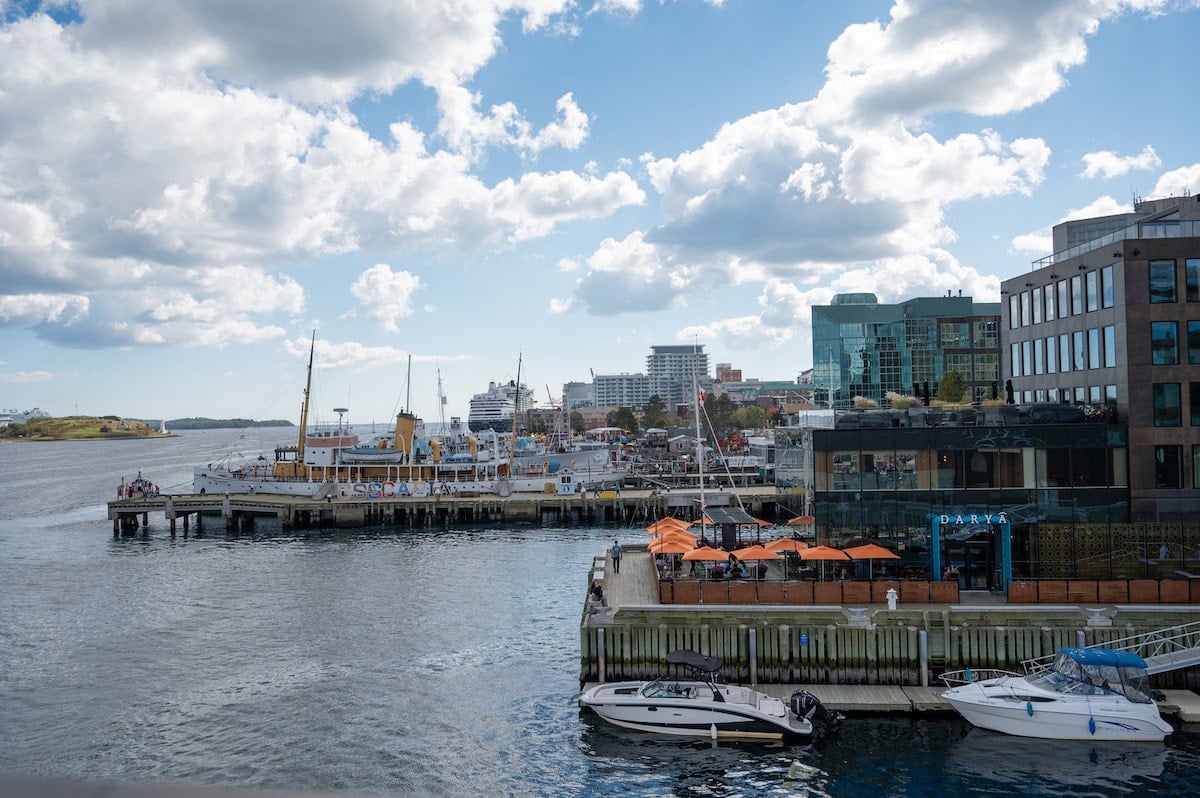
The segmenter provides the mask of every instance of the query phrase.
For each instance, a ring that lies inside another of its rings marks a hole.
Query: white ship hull
[[[1032,692],[1025,686],[1011,685],[1011,690],[1000,691],[990,690],[987,681],[946,691],[943,696],[964,718],[977,727],[1015,736],[1063,740],[1162,741],[1171,731],[1170,725],[1160,717],[1157,707],[1152,704],[1134,704],[1123,698],[1094,696],[1085,701],[1037,701],[1038,690]]]
[[[238,494],[257,493],[271,495],[283,495],[317,499],[336,494],[337,483],[300,480],[285,480],[266,474],[260,476],[240,475],[204,466],[199,466],[194,469],[193,492],[199,494]]]

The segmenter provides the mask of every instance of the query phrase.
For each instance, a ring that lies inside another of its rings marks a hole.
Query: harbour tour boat
[[[960,671],[944,674],[942,678],[949,688],[941,694],[973,726],[1013,735],[1045,739],[1086,740],[1161,741],[1173,728],[1161,717],[1149,685],[1146,662],[1135,653],[1103,648],[1063,648],[1050,668],[1029,675]]]
[[[626,729],[678,736],[770,740],[813,736],[814,718],[835,724],[841,717],[827,711],[814,695],[806,691],[795,691],[789,703],[749,688],[724,684],[719,676],[723,661],[687,650],[678,650],[667,654],[667,663],[684,667],[689,676],[685,679],[662,677],[651,680],[607,683],[590,688],[580,695],[579,702],[610,723]]]

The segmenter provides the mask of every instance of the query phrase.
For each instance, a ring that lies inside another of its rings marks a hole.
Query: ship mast
[[[514,398],[514,411],[511,428],[511,448],[510,461],[515,459],[515,452],[519,418],[520,412],[520,402],[521,386],[520,379],[522,360],[522,356],[519,352],[516,386],[516,390]]]
[[[299,432],[297,464],[304,463],[306,432],[310,398],[315,346],[315,328],[310,345],[310,357],[307,370],[307,378],[302,407]]]

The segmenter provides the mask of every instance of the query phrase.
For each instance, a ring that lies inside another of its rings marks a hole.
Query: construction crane
[[[561,402],[554,399],[554,398],[547,383],[546,387],[545,385],[548,398],[548,404],[551,410],[561,410]]]

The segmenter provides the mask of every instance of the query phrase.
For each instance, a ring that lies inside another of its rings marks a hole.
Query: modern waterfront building
[[[1200,503],[1200,195],[1137,202],[1133,213],[1065,222],[1053,228],[1054,254],[1034,262],[1031,272],[1002,282],[1003,371],[1011,380],[1014,401],[1071,403],[1128,425],[1130,521],[1195,520]]]
[[[651,395],[649,378],[643,374],[624,374],[596,375],[594,381],[595,405],[603,407],[627,407],[637,409],[643,407]]]
[[[1142,539],[1146,530],[1127,525],[1130,474],[1127,465],[1127,429],[1106,420],[1089,420],[1081,409],[1045,403],[954,409],[916,408],[905,410],[837,411],[835,429],[791,430],[791,448],[812,446],[813,509],[817,537],[840,542],[862,539],[882,542],[900,553],[907,567],[940,579],[949,568],[962,589],[1003,590],[1012,578],[1065,577],[1110,578],[1116,566],[1112,553],[1156,551],[1162,542]],[[1173,545],[1195,545],[1196,530],[1186,542],[1176,530]],[[1104,534],[1079,534],[1086,528],[1104,530]],[[785,435],[776,430],[777,448]]]
[[[669,409],[680,405],[693,406],[697,403],[692,381],[697,380],[702,386],[711,382],[708,372],[709,360],[702,345],[651,346],[651,352],[647,357],[647,375],[649,382],[649,395],[658,395]]]
[[[874,294],[838,294],[829,306],[813,306],[813,387],[818,406],[851,407],[855,396],[886,405],[889,391],[906,397],[921,393],[936,398],[938,384],[946,372],[957,372],[968,386],[968,398],[977,401],[995,397],[1000,389],[1000,304],[975,302],[970,297],[956,296],[917,298],[898,304],[880,304]]]

